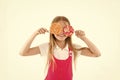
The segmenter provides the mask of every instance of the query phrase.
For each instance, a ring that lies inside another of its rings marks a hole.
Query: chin
[[[63,41],[67,38],[56,38],[60,41]]]
[[[68,37],[57,37],[57,40],[62,41],[63,41]]]

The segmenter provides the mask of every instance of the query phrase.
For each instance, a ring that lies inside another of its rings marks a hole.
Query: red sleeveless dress
[[[72,80],[73,75],[72,72],[72,52],[69,48],[69,57],[68,58],[64,60],[60,60],[58,59],[54,56],[55,63],[56,67],[54,68],[54,72],[53,70],[53,66],[51,65],[49,66],[47,75],[45,79],[46,80]]]

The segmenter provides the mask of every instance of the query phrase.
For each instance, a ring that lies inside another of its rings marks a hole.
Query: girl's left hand
[[[85,36],[85,32],[81,30],[77,30],[76,29],[75,34],[78,38],[83,39]]]

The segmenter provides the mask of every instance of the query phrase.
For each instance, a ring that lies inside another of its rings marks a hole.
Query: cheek
[[[58,37],[55,33],[54,36],[57,40],[58,38]]]

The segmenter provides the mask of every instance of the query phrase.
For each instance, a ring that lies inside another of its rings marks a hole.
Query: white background
[[[120,50],[119,46],[120,42],[120,37],[118,36],[120,33],[120,1],[118,0],[59,0],[61,1],[55,0],[0,0],[0,46],[1,56],[0,60],[1,64],[0,69],[1,78],[0,80],[43,80],[44,76],[43,77],[44,65],[44,58],[39,55],[24,57],[19,55],[20,48],[22,47],[25,42],[33,32],[37,29],[41,27],[46,27],[49,31],[49,27],[52,20],[55,16],[65,16],[70,20],[71,24],[75,29],[75,30],[80,29],[84,30],[85,31],[88,38],[100,49],[101,53],[101,57],[97,58],[93,58],[89,57],[81,56],[78,58],[77,67],[76,73],[74,77],[74,80],[120,80]],[[34,46],[38,45],[49,40],[49,34],[44,34],[46,35],[40,35],[35,39],[33,44],[31,45]],[[85,44],[79,39],[74,35],[73,36],[73,42],[85,46]]]

